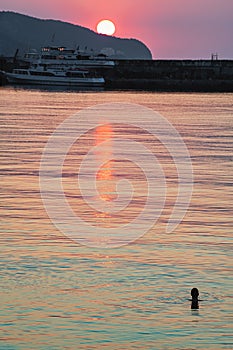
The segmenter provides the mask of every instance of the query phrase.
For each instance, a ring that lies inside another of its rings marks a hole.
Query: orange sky
[[[135,38],[141,40],[149,47],[153,54],[154,58],[210,58],[211,52],[218,52],[221,58],[233,58],[232,34],[233,32],[233,0],[134,0],[110,1],[102,0],[41,0],[37,2],[29,0],[0,0],[0,10],[10,10],[42,18],[47,18],[58,19],[87,27],[94,30],[98,21],[103,18],[113,20],[116,25],[117,30],[115,35],[121,37]]]

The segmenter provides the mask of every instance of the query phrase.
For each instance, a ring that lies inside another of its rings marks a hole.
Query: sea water
[[[233,94],[132,92],[58,91],[2,87],[0,92],[1,145],[0,151],[1,197],[0,228],[1,240],[0,319],[1,349],[208,349],[233,349],[232,328],[232,219],[233,215],[232,190]],[[66,199],[75,214],[94,227],[111,229],[129,222],[138,215],[145,203],[146,185],[147,180],[144,173],[129,160],[103,162],[111,149],[96,155],[103,160],[101,168],[97,174],[98,192],[103,201],[113,206],[117,196],[116,182],[124,177],[137,187],[129,204],[121,213],[104,213],[89,207],[78,189],[77,175],[81,161],[89,149],[112,137],[114,132],[118,137],[144,142],[148,148],[158,155],[167,185],[165,202],[158,219],[144,235],[123,245],[119,242],[118,248],[101,246],[101,237],[97,236],[93,245],[86,241],[81,227],[77,227],[78,241],[69,238],[69,227],[65,233],[53,222],[41,197],[40,170],[42,155],[49,138],[59,125],[69,117],[90,107],[105,103],[112,104],[117,103],[143,106],[159,113],[176,129],[188,148],[193,170],[193,191],[191,200],[184,217],[173,232],[168,233],[166,227],[178,194],[178,178],[176,166],[164,145],[158,144],[154,137],[137,133],[135,127],[106,124],[81,136],[77,146],[73,145],[63,164],[63,186]],[[190,289],[196,286],[200,292],[199,310],[190,310]]]

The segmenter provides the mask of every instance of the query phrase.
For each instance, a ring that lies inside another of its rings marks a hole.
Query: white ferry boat
[[[87,87],[103,87],[105,82],[104,77],[96,77],[86,70],[75,69],[71,69],[65,70],[61,68],[57,69],[46,68],[46,66],[38,66],[34,68],[24,69],[15,69],[11,72],[3,72],[5,76],[9,83],[20,84],[48,85],[57,86]]]
[[[80,67],[91,68],[111,68],[115,66],[115,61],[109,60],[107,56],[103,53],[95,54],[92,52],[82,51],[78,49],[70,49],[65,47],[51,46],[41,48],[41,53],[38,53],[34,50],[25,54],[23,59],[31,65],[33,64],[40,63],[48,65],[52,64],[53,65],[57,65],[61,66],[62,65],[67,67],[71,65],[75,65]]]

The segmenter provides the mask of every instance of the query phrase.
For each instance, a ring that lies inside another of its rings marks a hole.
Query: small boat
[[[9,83],[18,84],[27,84],[42,85],[61,86],[84,87],[100,87],[104,86],[105,81],[103,77],[98,77],[93,74],[87,70],[74,69],[70,68],[70,69],[59,68],[55,69],[51,68],[47,68],[44,64],[26,69],[15,69],[11,72],[3,72],[4,75]]]

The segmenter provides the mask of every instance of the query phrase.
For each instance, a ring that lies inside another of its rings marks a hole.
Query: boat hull
[[[40,85],[61,86],[84,87],[103,87],[105,82],[104,78],[90,78],[92,77],[78,78],[72,77],[42,76],[43,77],[38,76],[26,75],[24,76],[20,74],[9,73],[5,73],[5,75],[9,83],[16,84],[27,84]]]

